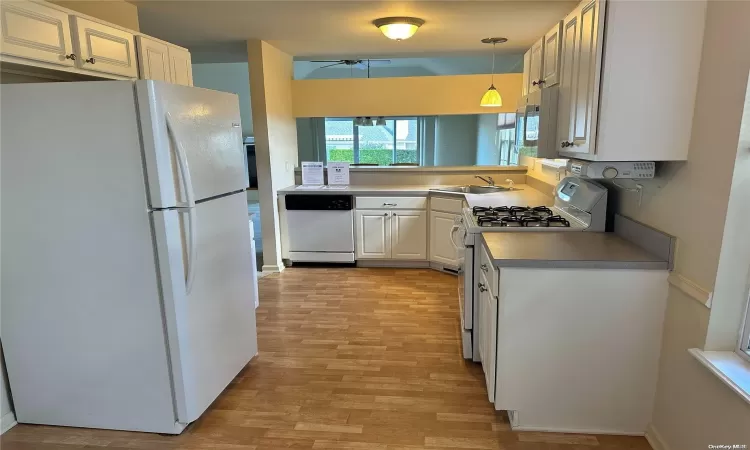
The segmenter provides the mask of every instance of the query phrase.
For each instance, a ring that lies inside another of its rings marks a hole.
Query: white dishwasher
[[[289,247],[289,259],[293,262],[309,262],[354,263],[354,230],[353,199],[351,195],[324,194],[320,195],[310,194],[289,194],[285,196],[285,201]]]

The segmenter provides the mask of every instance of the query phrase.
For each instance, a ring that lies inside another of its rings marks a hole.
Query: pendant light
[[[482,39],[481,43],[492,44],[493,46],[492,68],[491,81],[491,85],[487,91],[482,97],[480,102],[480,106],[485,107],[502,107],[502,99],[494,84],[495,53],[495,44],[507,42],[507,38],[497,37],[493,38],[488,38]]]
[[[386,121],[384,117],[382,117],[382,116],[378,118],[376,124],[378,126],[384,126],[386,125]]]

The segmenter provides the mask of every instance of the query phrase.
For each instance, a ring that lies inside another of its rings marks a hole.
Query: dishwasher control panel
[[[316,210],[320,211],[331,210],[353,210],[353,197],[350,195],[331,195],[325,194],[321,195],[309,194],[287,194],[285,197],[285,206],[287,210]]]

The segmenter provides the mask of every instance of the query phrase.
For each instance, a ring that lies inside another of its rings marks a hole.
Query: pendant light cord
[[[493,53],[492,64],[491,81],[491,85],[494,86],[494,78],[495,58],[495,50],[496,44],[497,43],[493,42]]]

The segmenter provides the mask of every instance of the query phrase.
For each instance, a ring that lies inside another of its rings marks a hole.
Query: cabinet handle
[[[394,203],[383,203],[383,206],[394,206],[394,207],[398,205]]]
[[[564,148],[571,147],[575,144],[572,142],[566,141],[562,141],[564,142],[561,142],[561,147]]]
[[[395,213],[392,213],[392,216],[397,216],[397,213],[393,212]]]
[[[536,86],[538,85],[540,86],[546,82],[543,80],[532,81],[532,85]]]
[[[85,59],[85,61],[86,63],[95,64],[95,59],[92,57],[88,59]]]
[[[78,58],[77,57],[74,53],[72,53],[68,55],[65,55],[65,59],[69,59],[74,61]]]
[[[480,267],[484,272],[488,272],[488,266],[485,264],[481,264]]]
[[[384,212],[384,216],[388,216],[388,215],[387,211],[385,214]]]
[[[482,292],[486,292],[487,290],[486,286],[482,283],[480,283],[479,282],[478,287],[481,293]]]

